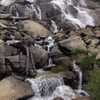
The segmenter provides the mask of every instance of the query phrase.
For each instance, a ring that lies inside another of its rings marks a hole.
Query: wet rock
[[[65,21],[61,23],[60,22],[60,26],[67,35],[70,31],[74,30],[75,31],[77,27],[78,30],[79,26],[78,25],[74,25],[68,20]]]
[[[58,32],[60,33],[56,33],[54,37],[57,41],[60,41],[64,39],[65,37],[64,33]]]
[[[100,21],[99,20],[100,19],[100,6],[99,6],[99,8],[96,9],[93,9],[93,11],[92,10],[93,14],[94,14],[95,22],[97,26],[100,26]],[[99,4],[100,5],[100,4]]]
[[[44,27],[38,23],[34,21],[30,20],[27,20],[22,22],[23,28],[23,30],[29,32],[28,35],[35,37],[37,36],[46,37],[48,36],[50,32]]]
[[[96,47],[98,45],[99,41],[99,39],[93,38],[91,38],[91,42],[90,46],[95,46]]]
[[[99,52],[96,57],[97,60],[100,59],[100,52]]]
[[[77,19],[78,11],[71,5],[70,4],[69,9],[70,13],[76,17]]]
[[[32,10],[31,5],[31,4],[25,1],[26,0],[22,0],[20,1],[16,0],[15,4],[14,2],[13,5],[12,4],[9,8],[9,13],[14,16],[25,17],[25,16],[31,18],[31,19],[36,16],[35,15],[35,13],[33,9],[35,8],[35,6]],[[33,15],[34,15],[34,16],[33,16]]]
[[[92,38],[88,38],[87,41],[89,41],[88,48],[89,51],[92,52],[97,53],[99,50],[97,47],[99,43],[99,39],[94,38],[90,37]]]
[[[99,50],[95,47],[91,46],[89,48],[88,46],[88,51],[92,53],[98,53]]]
[[[94,31],[93,33],[92,27],[88,26],[85,28],[83,28],[79,30],[79,33],[82,34],[82,33],[86,35],[84,36],[94,36]]]
[[[54,61],[58,59],[60,59],[58,58],[64,56],[62,52],[59,50],[58,46],[55,46],[54,49],[53,47],[50,53],[50,54]]]
[[[89,96],[85,96],[83,97],[78,97],[74,99],[71,100],[91,100]]]
[[[5,75],[5,71],[6,73],[4,63],[5,62],[4,59],[4,43],[1,39],[0,42],[0,81]]]
[[[4,42],[4,41],[0,39],[0,47]]]
[[[32,49],[32,53],[34,58],[33,58],[35,63],[37,66],[37,68],[40,68],[46,65],[47,65],[48,59],[48,52],[44,49],[41,47],[33,46]]]
[[[88,0],[87,2],[86,0],[87,6],[89,9],[95,9],[100,7],[98,2],[97,1],[99,0]]]
[[[82,39],[78,36],[73,36],[69,37],[69,38],[62,41],[60,41],[60,45],[63,47],[67,48],[71,50],[71,49],[75,49],[79,48],[84,50],[88,50],[86,49],[86,45]]]
[[[100,30],[95,30],[94,33],[97,38],[100,38]]]
[[[57,97],[52,100],[65,100],[61,97]]]
[[[60,97],[65,98],[69,100],[73,100],[71,99],[75,98],[76,95],[75,95],[74,91],[71,87],[63,85],[64,86],[58,86],[54,92],[53,95],[57,97]],[[59,99],[58,98],[58,100],[59,100]]]
[[[64,66],[66,69],[69,68],[70,64],[71,66],[71,59],[69,57],[63,56],[61,57],[57,57],[59,58],[54,59],[54,62],[59,65]]]
[[[0,82],[0,99],[3,100],[17,100],[17,99],[22,97],[25,96],[32,95],[32,93],[33,95],[32,90],[28,83],[26,83],[22,81],[18,80],[11,76],[7,78],[6,78],[1,81]]]

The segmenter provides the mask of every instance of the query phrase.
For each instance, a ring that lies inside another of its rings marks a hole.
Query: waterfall
[[[58,28],[56,23],[54,22],[56,21],[51,20],[51,30],[53,33],[57,33],[58,32]]]
[[[63,22],[67,24],[69,23],[69,22],[75,26],[86,27],[87,25],[94,26],[95,24],[94,18],[90,15],[90,12],[85,1],[86,0],[52,0],[48,1],[42,0],[44,1],[40,0],[41,1],[37,0],[25,0],[30,3],[27,7],[28,7],[29,10],[30,8],[29,13],[30,11],[32,15],[35,15],[38,20],[42,20],[42,17],[43,19],[45,15],[46,17],[45,13],[46,11],[46,13],[50,11],[50,10],[49,10],[51,6],[52,9],[51,10],[54,9],[56,9],[53,11],[57,11],[57,10],[61,12],[60,15],[55,15],[55,17],[59,17],[60,18],[59,22],[60,20],[63,24]],[[4,6],[8,6],[15,2],[17,0],[1,0],[0,3],[0,4]],[[58,22],[57,23],[56,19],[52,19],[54,20],[51,20],[52,27],[54,32],[57,32]],[[54,17],[51,12],[53,12],[52,10],[49,14],[52,16],[50,17]],[[49,4],[50,7],[48,7]],[[54,12],[56,13],[58,12]]]
[[[80,96],[89,96],[89,95],[86,91],[82,90],[82,72],[80,68],[76,63],[76,61],[73,61],[73,67],[74,71],[78,73],[79,78],[78,89],[77,88],[76,93]]]
[[[64,100],[74,100],[76,96],[74,90],[72,89],[68,86],[62,85],[64,86],[61,86],[57,87],[53,94],[53,97],[62,97],[63,99]],[[52,99],[51,98],[51,100],[52,100]]]
[[[0,4],[4,6],[8,6],[15,2],[17,0],[1,0],[0,3]]]
[[[47,49],[48,47],[48,54],[50,54],[52,49],[55,45],[54,41],[55,43],[55,40],[50,36],[49,36],[46,41],[48,42]],[[55,66],[53,63],[51,56],[49,56],[49,59],[48,68]]]
[[[39,6],[37,6],[35,7],[32,3],[31,6],[31,11],[32,9],[35,14],[37,19],[41,20],[42,18],[41,14],[41,10]]]
[[[78,90],[81,90],[82,88],[82,72],[79,66],[75,64],[77,63],[74,61],[73,62],[73,67],[74,71],[78,73],[79,77],[79,78]]]
[[[27,82],[31,83],[31,85],[34,95],[35,96],[28,100],[52,100],[57,97],[60,97],[64,99],[65,100],[72,100],[72,98],[74,99],[76,95],[75,94],[74,90],[72,90],[69,86],[65,86],[64,83],[63,78],[61,76],[45,77],[43,75],[35,79],[28,79],[25,81],[29,81]]]
[[[55,77],[50,77],[50,78],[45,76],[45,74],[43,77],[43,75],[35,79],[27,79],[27,82],[28,80],[31,84],[31,86],[35,96],[31,99],[34,100],[49,100],[50,97],[56,88],[56,87],[64,85],[64,83],[63,78],[59,76]]]
[[[42,20],[42,14],[41,10],[39,6],[37,6],[37,13],[36,14],[38,19],[41,20]]]
[[[40,20],[42,19],[41,10],[39,6],[37,5],[36,4],[36,0],[25,0],[31,3],[30,4],[31,9],[35,14],[37,19]]]
[[[94,26],[95,24],[94,25],[94,20],[89,14],[87,9],[82,7],[81,5],[87,6],[86,5],[86,4],[84,0],[81,0],[77,1],[76,5],[74,2],[76,1],[72,0],[52,0],[51,3],[51,5],[52,3],[55,9],[57,5],[57,7],[61,10],[62,15],[62,19],[64,20],[68,20],[75,25],[75,24],[80,26],[81,27],[86,27],[86,25],[89,25]],[[74,11],[75,15],[73,13]]]

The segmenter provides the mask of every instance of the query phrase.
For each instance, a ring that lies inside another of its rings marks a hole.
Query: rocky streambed
[[[100,67],[100,32],[100,27],[98,26],[94,27],[88,26],[86,28],[82,28],[77,30],[71,30],[68,33],[64,32],[53,33],[51,32],[42,25],[37,22],[30,20],[26,20],[14,22],[14,23],[8,20],[1,20],[0,23],[1,23],[0,28],[0,75],[1,83],[0,81],[1,91],[0,98],[2,98],[2,100],[14,100],[20,100],[20,99],[17,98],[22,98],[21,100],[27,100],[26,98],[32,97],[32,100],[41,100],[38,98],[33,97],[34,93],[31,89],[31,85],[36,83],[29,78],[33,78],[33,80],[39,80],[35,77],[40,77],[44,75],[49,78],[43,80],[43,83],[39,83],[42,88],[45,88],[41,86],[46,83],[48,88],[50,84],[51,85],[55,85],[55,89],[57,84],[59,85],[61,80],[60,81],[57,77],[58,81],[51,83],[52,79],[48,81],[51,76],[54,77],[53,74],[57,74],[55,75],[58,76],[62,77],[64,82],[61,86],[65,85],[69,86],[74,89],[77,89],[78,87],[79,80],[78,75],[73,68],[73,61],[75,61],[83,72],[83,77],[82,84],[84,84],[87,80],[87,75],[86,77],[87,70],[91,70],[92,69],[96,66],[96,67]],[[50,41],[54,40],[52,49],[48,53],[48,42],[47,40],[49,36],[52,37]],[[56,96],[52,96],[52,97],[56,97],[54,98],[50,98],[56,100],[57,96],[57,100],[64,100],[59,98],[65,94],[63,94],[59,97],[60,96],[56,94]],[[68,88],[67,92],[65,92],[66,96],[68,91],[73,91]],[[70,97],[64,97],[69,99],[70,100],[71,100],[70,96],[71,94],[68,96]],[[29,48],[29,53],[28,55],[27,48]],[[73,93],[74,97],[76,92],[70,92]],[[29,82],[27,82],[23,80],[27,80],[27,77]],[[26,83],[30,88],[30,89],[25,85]],[[52,62],[48,63],[51,58]],[[82,100],[90,99],[86,97],[85,99]],[[40,98],[44,100],[47,98]],[[78,99],[73,98],[73,99],[78,100]],[[45,70],[43,71],[40,70]],[[53,92],[56,93],[58,92]]]
[[[90,100],[91,96],[87,92],[83,90],[83,85],[87,84],[89,75],[88,72],[96,68],[99,70],[100,66],[100,28],[99,24],[94,25],[94,20],[92,19],[92,15],[97,16],[93,13],[100,7],[92,1],[86,4],[84,0],[79,3],[72,0],[69,2],[60,0],[60,4],[57,0],[45,1],[45,0],[37,2],[29,0],[25,1],[24,0],[16,2],[16,0],[7,2],[5,0],[0,2],[1,6],[0,13],[0,100]],[[51,13],[52,9],[53,11],[60,14],[60,15],[55,18],[55,13]],[[46,4],[46,8],[48,6],[47,11],[42,4]],[[40,14],[42,9],[45,13]],[[97,5],[96,10],[92,9]],[[81,13],[84,13],[84,17],[82,17]],[[84,27],[80,26],[81,23]],[[99,16],[98,14],[97,18],[98,20]],[[90,5],[92,2],[93,6]],[[65,4],[67,5],[65,9]],[[63,9],[61,8],[63,4]],[[86,11],[91,10],[91,12]],[[5,4],[2,2],[6,2]],[[68,11],[65,10],[68,9]],[[84,18],[84,24],[83,21]]]

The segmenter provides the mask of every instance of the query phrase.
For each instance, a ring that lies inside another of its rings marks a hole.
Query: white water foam
[[[86,25],[89,25],[94,26],[95,24],[94,25],[94,20],[89,14],[87,10],[82,8],[80,5],[80,4],[86,6],[86,4],[84,0],[79,0],[79,2],[76,7],[73,3],[75,1],[71,0],[52,0],[51,3],[51,5],[52,3],[54,7],[57,6],[59,7],[62,13],[62,19],[71,21],[73,24],[76,24],[80,26],[81,27],[86,27]],[[74,9],[77,10],[77,17],[73,16],[73,13],[72,15],[68,7],[71,6],[69,5],[73,6]],[[66,14],[66,8],[68,12]]]
[[[45,80],[42,76],[41,78],[31,79],[27,79],[27,81],[29,81],[31,83],[32,89],[35,94],[35,96],[28,100],[52,100],[57,97],[60,97],[64,99],[65,100],[73,100],[71,99],[76,97],[74,96],[76,96],[74,92],[69,86],[65,86],[63,81],[61,77],[59,77],[45,78]],[[42,78],[44,79],[40,79]]]
[[[79,66],[75,64],[77,63],[74,61],[73,62],[73,67],[74,71],[78,73],[79,77],[79,79],[78,90],[82,90],[82,72]]]
[[[1,0],[0,3],[0,4],[4,6],[8,6],[15,2],[17,0]]]
[[[58,28],[58,27],[54,20],[51,20],[51,30],[53,33],[57,33],[59,31]]]

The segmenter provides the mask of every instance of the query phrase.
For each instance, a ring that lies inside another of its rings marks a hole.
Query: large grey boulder
[[[33,58],[35,63],[37,66],[39,68],[47,65],[48,61],[48,53],[45,49],[41,48],[43,47],[33,46],[31,50],[32,54],[34,58]]]
[[[59,42],[61,46],[67,48],[71,50],[74,49],[81,49],[86,50],[86,45],[83,40],[82,40],[80,36],[73,36],[69,37],[69,38]]]
[[[49,35],[50,31],[48,31],[45,27],[38,23],[34,21],[30,20],[27,20],[22,22],[23,28],[24,31],[28,32],[28,35],[35,37],[37,36],[46,37]]]
[[[9,77],[8,77],[4,79],[1,81],[0,82],[0,100],[18,100],[16,99],[20,98],[24,96],[28,96],[33,94],[32,91],[32,90],[29,84],[22,81],[18,80],[11,76]]]

